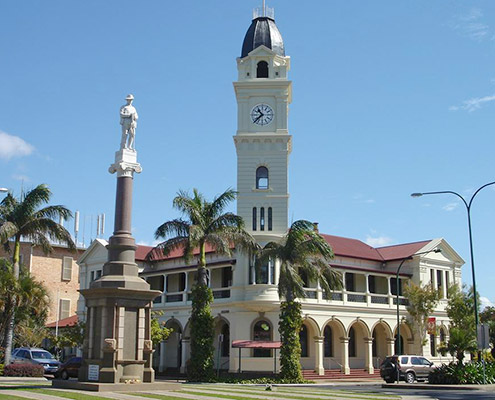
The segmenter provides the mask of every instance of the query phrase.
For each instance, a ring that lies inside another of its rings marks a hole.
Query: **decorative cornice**
[[[134,173],[141,173],[142,169],[141,165],[137,161],[137,153],[135,150],[125,149],[121,149],[115,153],[115,161],[109,168],[109,172],[112,174],[117,172],[117,177],[131,177],[132,179]]]

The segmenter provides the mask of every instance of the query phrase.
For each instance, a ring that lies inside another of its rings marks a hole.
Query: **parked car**
[[[82,363],[82,357],[72,357],[62,364],[60,366],[58,370],[55,374],[56,378],[64,379],[65,380],[70,378],[68,377],[78,377],[78,373]]]
[[[46,374],[51,374],[55,373],[58,369],[61,363],[57,360],[56,360],[52,354],[44,349],[40,348],[34,348],[24,347],[22,348],[18,348],[13,351],[11,359],[11,364],[25,363],[29,363],[33,364],[42,365],[44,369]]]
[[[424,357],[416,355],[405,355],[397,356],[395,355],[386,357],[382,363],[380,369],[380,375],[388,384],[397,381],[397,375],[399,375],[399,380],[403,380],[409,383],[413,383],[417,380],[427,380],[430,372],[434,368],[434,364]],[[397,374],[397,367],[399,370],[399,374]]]

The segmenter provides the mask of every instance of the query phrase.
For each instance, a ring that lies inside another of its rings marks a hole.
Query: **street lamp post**
[[[400,320],[399,297],[400,292],[399,289],[400,288],[399,281],[400,280],[399,275],[401,269],[405,261],[412,259],[412,256],[408,256],[410,257],[403,258],[400,263],[397,269],[396,276],[396,307],[397,311],[396,315],[397,319],[397,356],[399,357],[402,351],[401,346]],[[433,252],[437,253],[442,251],[439,249],[435,249],[427,251],[413,254],[414,255],[424,255]],[[399,367],[398,369],[399,360],[397,360],[397,385],[399,382]]]
[[[461,199],[467,210],[468,228],[469,237],[470,255],[471,260],[472,280],[474,299],[476,333],[477,343],[478,341],[478,327],[479,323],[478,304],[476,285],[475,270],[474,256],[472,236],[471,219],[471,214],[470,214],[472,203],[477,194],[483,189],[488,186],[495,184],[495,181],[486,184],[477,189],[471,197],[468,203],[465,198],[458,193],[453,191],[437,191],[433,192],[413,193],[410,195],[413,197],[420,197],[424,195],[451,194],[456,196]]]

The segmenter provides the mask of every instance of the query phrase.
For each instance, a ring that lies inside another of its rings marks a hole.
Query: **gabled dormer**
[[[237,59],[238,69],[238,81],[242,81],[264,79],[277,79],[286,80],[288,76],[288,72],[290,68],[290,57],[286,56],[281,56],[264,45],[260,45],[260,46],[251,51],[246,57]]]

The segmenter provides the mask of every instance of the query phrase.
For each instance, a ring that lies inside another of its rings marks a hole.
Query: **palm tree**
[[[279,331],[282,343],[280,359],[281,365],[281,377],[292,382],[299,382],[303,380],[299,360],[301,350],[299,340],[299,332],[302,326],[301,305],[296,299],[306,297],[304,289],[304,282],[300,275],[305,275],[309,280],[319,282],[323,290],[327,293],[334,289],[342,288],[342,279],[340,273],[331,268],[329,263],[333,256],[333,252],[330,246],[315,228],[313,223],[305,220],[300,220],[294,222],[280,242],[269,242],[263,249],[257,259],[257,266],[263,265],[272,260],[278,260],[280,264],[280,274],[278,288],[279,295],[282,300],[279,321]]]
[[[21,238],[25,238],[41,248],[46,254],[52,251],[51,241],[55,240],[67,245],[69,249],[74,251],[76,246],[67,230],[53,219],[62,218],[67,219],[72,216],[71,212],[63,206],[59,205],[47,206],[40,209],[42,205],[48,203],[52,194],[47,185],[41,184],[19,198],[15,197],[9,192],[0,204],[0,244],[4,246],[5,250],[10,252],[13,244],[13,252],[12,259],[14,280],[19,280],[20,272],[20,248]],[[5,364],[10,363],[14,325],[14,315],[12,315],[7,326],[5,338]]]
[[[173,202],[173,206],[184,215],[187,219],[175,219],[164,223],[158,227],[155,233],[155,239],[166,239],[150,251],[146,258],[150,262],[157,262],[163,255],[167,255],[172,251],[178,249],[182,251],[183,258],[188,262],[193,256],[194,252],[199,250],[198,259],[196,285],[192,292],[191,337],[191,360],[187,370],[191,380],[210,380],[213,375],[213,317],[211,316],[210,305],[213,299],[212,292],[207,283],[206,256],[206,245],[210,246],[217,254],[230,256],[234,247],[240,251],[257,250],[257,245],[253,237],[244,230],[244,223],[241,217],[229,212],[224,212],[227,205],[235,199],[237,193],[233,189],[228,189],[210,202],[206,200],[198,190],[194,188],[192,197],[185,191],[179,191]]]

